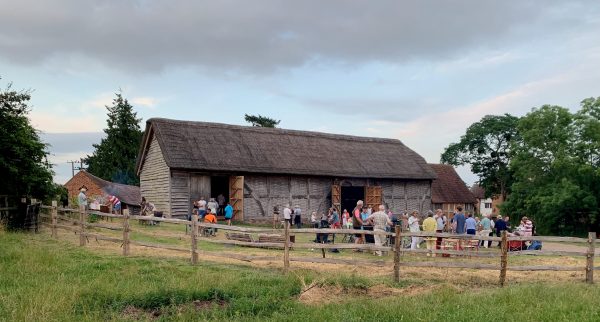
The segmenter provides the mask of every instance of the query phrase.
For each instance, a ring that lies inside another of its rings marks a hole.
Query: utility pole
[[[79,161],[67,161],[67,163],[70,163],[72,168],[72,176],[73,178],[75,174],[75,170],[84,170],[88,168],[83,167],[84,162],[82,157],[81,157]],[[79,164],[79,166],[76,166],[76,164]]]

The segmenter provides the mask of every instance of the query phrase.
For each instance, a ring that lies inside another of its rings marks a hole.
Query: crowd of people
[[[388,232],[396,225],[401,225],[403,231],[418,232],[445,233],[500,237],[503,231],[507,232],[509,236],[535,236],[535,226],[532,220],[526,216],[522,217],[519,225],[513,228],[509,217],[484,215],[480,217],[464,212],[462,207],[457,207],[450,218],[440,209],[434,211],[428,211],[423,221],[419,212],[415,210],[410,213],[394,214],[383,205],[377,206],[377,211],[373,212],[373,208],[364,206],[364,202],[360,199],[350,213],[346,208],[340,215],[335,207],[331,207],[327,212],[320,215],[316,212],[312,212],[309,219],[310,227],[317,228],[368,230],[383,232]],[[217,223],[217,216],[223,216],[226,222],[230,226],[234,211],[232,206],[223,195],[219,194],[216,198],[211,198],[207,201],[202,197],[192,203],[192,213],[187,217],[191,220],[193,214],[198,215],[199,220],[208,223]],[[78,196],[79,205],[94,209],[100,205],[110,206],[114,213],[121,214],[121,201],[115,195],[106,195],[101,200],[97,198],[88,203],[86,189],[82,188]],[[283,208],[283,219],[285,224],[297,228],[302,228],[302,210],[297,204],[293,207],[286,204]],[[541,249],[541,243],[534,241],[510,241],[509,246],[510,250],[533,249]],[[157,210],[154,204],[142,197],[141,205],[141,215],[150,216],[157,216]],[[425,237],[424,241],[428,250],[442,249],[443,237]],[[352,238],[357,245],[366,243],[366,234],[356,233]],[[411,236],[410,249],[418,249],[423,240],[419,237]],[[374,234],[372,242],[379,246],[383,245],[385,240],[384,235]],[[487,248],[491,247],[492,241],[481,240],[478,246]],[[381,251],[376,251],[376,255],[382,255]],[[317,239],[324,237],[318,235]]]
[[[192,214],[190,214],[190,220],[192,215],[198,215],[199,220],[208,223],[217,223],[217,216],[223,216],[227,224],[230,225],[233,218],[234,209],[230,203],[226,201],[225,197],[221,194],[216,198],[209,198],[208,203],[203,196],[192,203]]]
[[[419,212],[414,210],[404,221],[410,232],[420,232],[422,230],[426,232],[461,234],[483,236],[494,236],[501,237],[502,232],[506,231],[509,236],[534,236],[535,232],[535,226],[532,220],[526,216],[522,217],[518,226],[514,228],[511,225],[509,216],[492,216],[485,214],[480,217],[476,217],[469,213],[464,213],[463,208],[459,206],[455,210],[452,217],[449,221],[447,217],[440,208],[436,212],[428,211],[426,219],[420,225]],[[427,250],[437,249],[441,249],[442,243],[442,237],[435,238],[425,238]],[[520,241],[509,246],[513,251],[517,248],[524,249],[536,244],[535,242],[520,242]],[[417,249],[421,241],[420,237],[413,236],[411,242],[411,249]],[[491,247],[492,241],[481,240],[478,246],[487,248]]]
[[[510,223],[510,218],[506,216],[492,216],[488,215],[476,216],[470,213],[465,213],[462,207],[457,207],[450,218],[441,209],[427,212],[426,217],[422,220],[419,212],[415,210],[409,213],[394,214],[383,205],[379,205],[375,213],[370,207],[365,207],[363,201],[359,200],[354,209],[350,212],[345,208],[340,215],[335,207],[330,208],[327,213],[319,215],[315,212],[311,213],[309,220],[310,228],[328,228],[337,229],[342,228],[358,230],[363,230],[367,229],[375,231],[389,232],[396,223],[402,225],[402,230],[413,232],[450,233],[458,235],[495,236],[500,237],[503,231],[507,231],[508,236],[533,236],[535,232],[535,225],[529,217],[522,217],[519,225],[513,228]],[[283,209],[284,222],[292,227],[302,228],[302,210],[297,204],[293,207],[286,205]],[[410,249],[418,249],[424,240],[427,250],[442,249],[443,237],[424,237],[411,236]],[[512,251],[518,247],[525,249],[537,243],[534,242],[520,242],[510,245]],[[359,244],[366,243],[365,234],[357,233],[353,236],[354,243]],[[382,245],[384,241],[383,235],[374,234],[373,238],[376,245]],[[477,246],[487,248],[492,247],[492,241],[481,240]],[[377,255],[381,255],[381,252],[377,251]]]

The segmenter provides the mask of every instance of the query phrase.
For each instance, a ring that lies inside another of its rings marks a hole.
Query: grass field
[[[548,321],[599,321],[600,288],[571,280],[526,282],[516,283],[502,289],[489,284],[480,284],[462,280],[454,284],[451,280],[427,279],[408,276],[399,284],[392,283],[390,277],[377,274],[354,274],[349,270],[296,269],[286,277],[279,269],[230,264],[222,264],[203,261],[198,266],[191,266],[187,259],[172,257],[120,257],[117,252],[110,253],[91,248],[81,248],[66,240],[52,240],[46,233],[34,235],[0,232],[0,321],[21,321],[177,320],[324,321],[390,320],[421,321],[485,321],[489,320]]]

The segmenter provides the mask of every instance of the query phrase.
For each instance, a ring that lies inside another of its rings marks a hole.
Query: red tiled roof
[[[475,198],[480,199],[485,199],[485,189],[479,185],[478,184],[474,184],[470,189]]]
[[[433,180],[432,185],[432,202],[437,204],[442,203],[476,203],[475,197],[451,165],[441,164],[429,164],[431,168],[437,173],[437,179]]]

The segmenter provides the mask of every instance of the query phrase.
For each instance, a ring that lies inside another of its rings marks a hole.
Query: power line
[[[83,158],[79,158],[81,159],[78,161],[67,161],[67,163],[70,163],[72,168],[72,176],[73,178],[75,174],[75,170],[86,170],[87,168],[83,166],[84,164]],[[79,166],[76,166],[76,164],[79,164]]]

